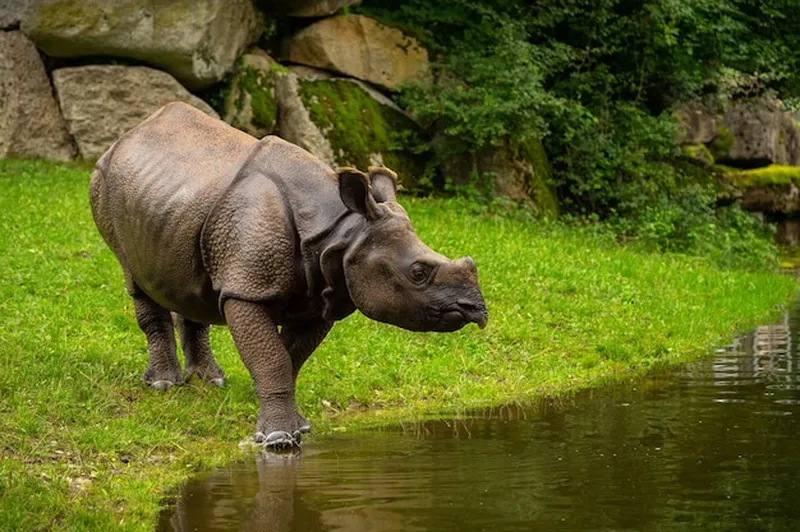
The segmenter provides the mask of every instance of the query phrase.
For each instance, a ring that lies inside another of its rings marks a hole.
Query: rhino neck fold
[[[318,292],[321,296],[323,307],[322,312],[324,320],[333,321],[342,319],[357,310],[347,289],[344,271],[344,256],[358,235],[362,233],[364,218],[354,213],[346,213],[335,223],[330,232],[325,235],[316,243],[308,242],[303,250],[306,266],[306,274],[308,282],[308,296],[312,297]],[[315,272],[309,271],[309,267],[314,268]]]

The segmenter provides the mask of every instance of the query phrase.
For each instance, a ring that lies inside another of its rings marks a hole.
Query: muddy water
[[[763,327],[698,363],[612,389],[594,390],[565,401],[547,402],[525,409],[506,408],[481,413],[460,421],[433,421],[382,432],[364,432],[308,441],[299,457],[266,456],[205,474],[185,486],[174,506],[163,511],[160,530],[370,531],[571,530],[800,530],[800,312],[800,304],[777,323]]]

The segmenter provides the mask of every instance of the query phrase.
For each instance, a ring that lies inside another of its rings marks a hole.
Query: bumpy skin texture
[[[396,176],[386,168],[370,168],[369,175],[347,167],[335,172],[303,149],[272,136],[259,141],[182,103],[169,104],[126,134],[99,160],[90,185],[92,211],[98,229],[121,264],[128,292],[134,299],[137,320],[148,341],[149,361],[142,380],[161,390],[184,382],[176,352],[173,325],[178,329],[186,357],[186,378],[194,375],[221,386],[225,376],[214,359],[208,339],[208,324],[227,324],[242,359],[253,379],[260,405],[255,440],[277,447],[296,444],[309,425],[295,407],[295,384],[299,370],[336,322],[358,309],[371,318],[413,330],[454,331],[473,321],[484,327],[488,314],[479,289],[474,261],[466,257],[453,262],[427,248],[414,233],[406,213],[396,201]]]

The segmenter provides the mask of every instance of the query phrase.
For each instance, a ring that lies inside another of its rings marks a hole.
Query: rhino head
[[[417,237],[406,211],[396,202],[396,174],[385,168],[370,167],[368,176],[356,169],[344,168],[338,172],[340,198],[349,210],[362,216],[364,220],[343,256],[343,273],[350,297],[357,308],[371,319],[392,324],[413,331],[456,331],[472,321],[483,329],[489,316],[478,284],[477,267],[470,257],[451,260],[431,250]]]

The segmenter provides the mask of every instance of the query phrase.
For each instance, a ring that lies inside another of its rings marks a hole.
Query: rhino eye
[[[409,274],[412,281],[418,284],[424,283],[428,278],[430,271],[430,267],[424,264],[420,263],[416,263],[411,266]]]

